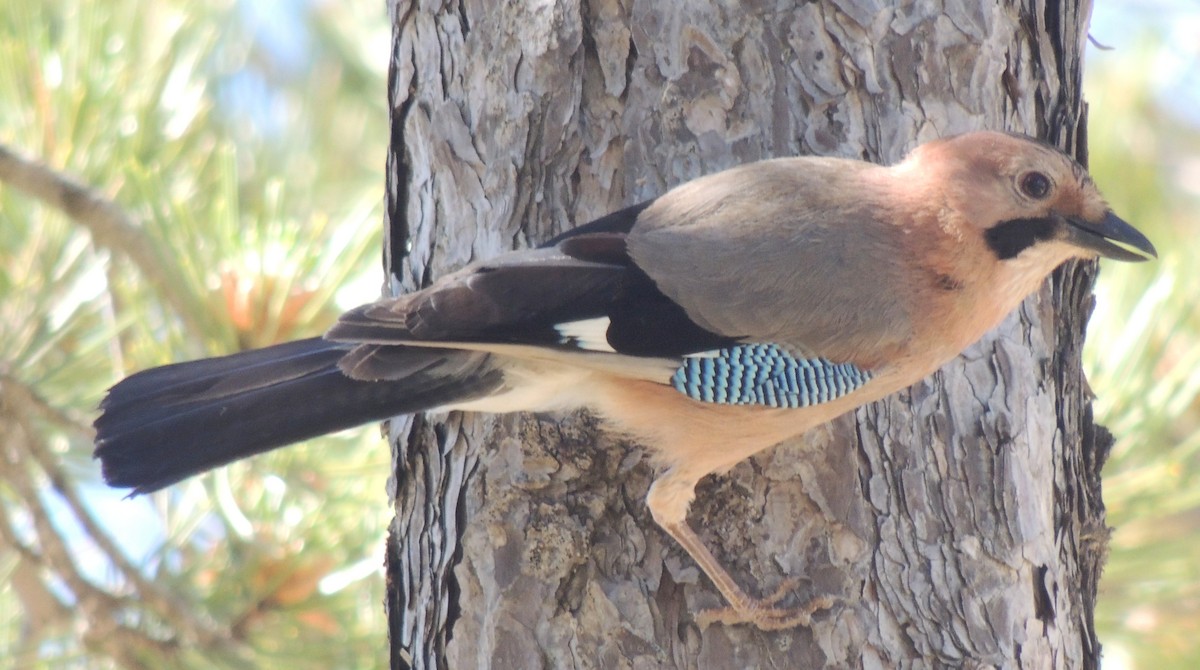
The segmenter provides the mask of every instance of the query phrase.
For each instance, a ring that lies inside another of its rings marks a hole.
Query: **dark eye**
[[[1021,191],[1028,197],[1039,200],[1046,197],[1049,193],[1051,189],[1051,181],[1045,174],[1036,171],[1032,171],[1022,175],[1019,182]]]

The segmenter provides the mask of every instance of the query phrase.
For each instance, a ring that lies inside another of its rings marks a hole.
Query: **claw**
[[[774,606],[795,588],[799,580],[787,579],[772,595],[761,599],[748,599],[723,608],[705,610],[697,614],[696,621],[703,629],[714,623],[720,623],[726,625],[749,624],[764,630],[782,630],[810,625],[812,615],[818,611],[831,608],[837,600],[831,596],[821,596],[812,599],[802,607],[794,608],[780,608]]]

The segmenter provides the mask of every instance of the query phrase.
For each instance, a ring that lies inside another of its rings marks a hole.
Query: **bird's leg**
[[[664,529],[683,547],[715,585],[728,603],[727,607],[699,612],[697,620],[703,628],[715,622],[730,625],[746,623],[764,630],[779,630],[809,625],[814,612],[831,607],[834,603],[833,598],[826,596],[815,598],[800,608],[780,608],[775,605],[793,590],[799,581],[793,578],[786,579],[772,595],[761,599],[753,598],[741,589],[686,522],[675,524],[663,525]]]
[[[770,596],[760,599],[753,598],[741,589],[686,521],[686,513],[693,495],[694,482],[685,484],[668,473],[653,484],[646,500],[657,523],[682,546],[714,584],[728,603],[728,607],[700,612],[696,619],[703,628],[712,623],[731,625],[744,623],[753,625],[763,630],[779,630],[809,625],[813,612],[831,607],[835,600],[828,596],[816,598],[799,608],[782,608],[775,605],[796,587],[797,579],[788,579]]]

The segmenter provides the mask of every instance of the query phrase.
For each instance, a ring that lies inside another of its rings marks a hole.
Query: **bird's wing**
[[[359,379],[389,379],[385,348],[397,345],[455,347],[597,368],[671,384],[690,397],[709,402],[796,407],[819,403],[853,390],[870,380],[871,369],[887,359],[886,349],[907,338],[907,313],[902,305],[882,298],[902,281],[894,258],[871,258],[895,253],[885,225],[874,242],[863,244],[842,217],[861,216],[869,208],[858,199],[839,204],[818,188],[810,195],[795,192],[811,183],[823,184],[846,166],[807,158],[800,165],[774,161],[742,175],[736,169],[716,182],[703,179],[565,234],[538,249],[514,252],[466,267],[419,292],[370,304],[347,312],[325,337],[361,345],[341,363],[346,374]]]
[[[731,338],[709,332],[693,323],[676,303],[659,292],[651,278],[628,257],[625,240],[647,202],[604,217],[558,237],[542,248],[513,252],[469,266],[414,294],[379,301],[348,311],[326,335],[329,340],[379,347],[396,345],[427,346],[444,344],[521,355],[521,350],[540,359],[565,356],[597,361],[595,353],[649,359],[644,363],[656,367],[655,378],[663,379],[661,359],[674,359],[734,342]],[[342,368],[357,378],[389,378],[389,368],[372,349],[360,349],[347,359]],[[601,364],[627,367],[636,363],[611,360]]]
[[[770,160],[689,182],[649,205],[628,237],[627,248],[632,261],[646,272],[661,294],[679,307],[692,323],[709,332],[746,342],[773,343],[794,354],[872,368],[894,358],[913,336],[910,293],[920,278],[912,276],[912,264],[905,256],[905,223],[888,219],[888,207],[866,183],[884,169],[855,161],[819,158]]]

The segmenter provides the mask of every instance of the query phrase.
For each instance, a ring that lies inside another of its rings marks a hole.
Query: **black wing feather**
[[[736,339],[712,333],[693,322],[683,308],[662,293],[648,275],[627,254],[624,231],[631,227],[629,216],[643,210],[647,202],[558,237],[556,246],[511,254],[478,265],[422,291],[350,310],[326,335],[335,341],[398,344],[413,340],[470,343],[496,343],[570,347],[556,327],[564,323],[604,317],[609,318],[608,343],[619,354],[650,357],[674,357],[735,344]]]
[[[541,248],[557,247],[563,240],[582,235],[590,235],[598,233],[615,233],[623,236],[629,233],[637,222],[638,218],[643,211],[655,202],[655,198],[625,208],[606,215],[562,233],[542,244]]]

